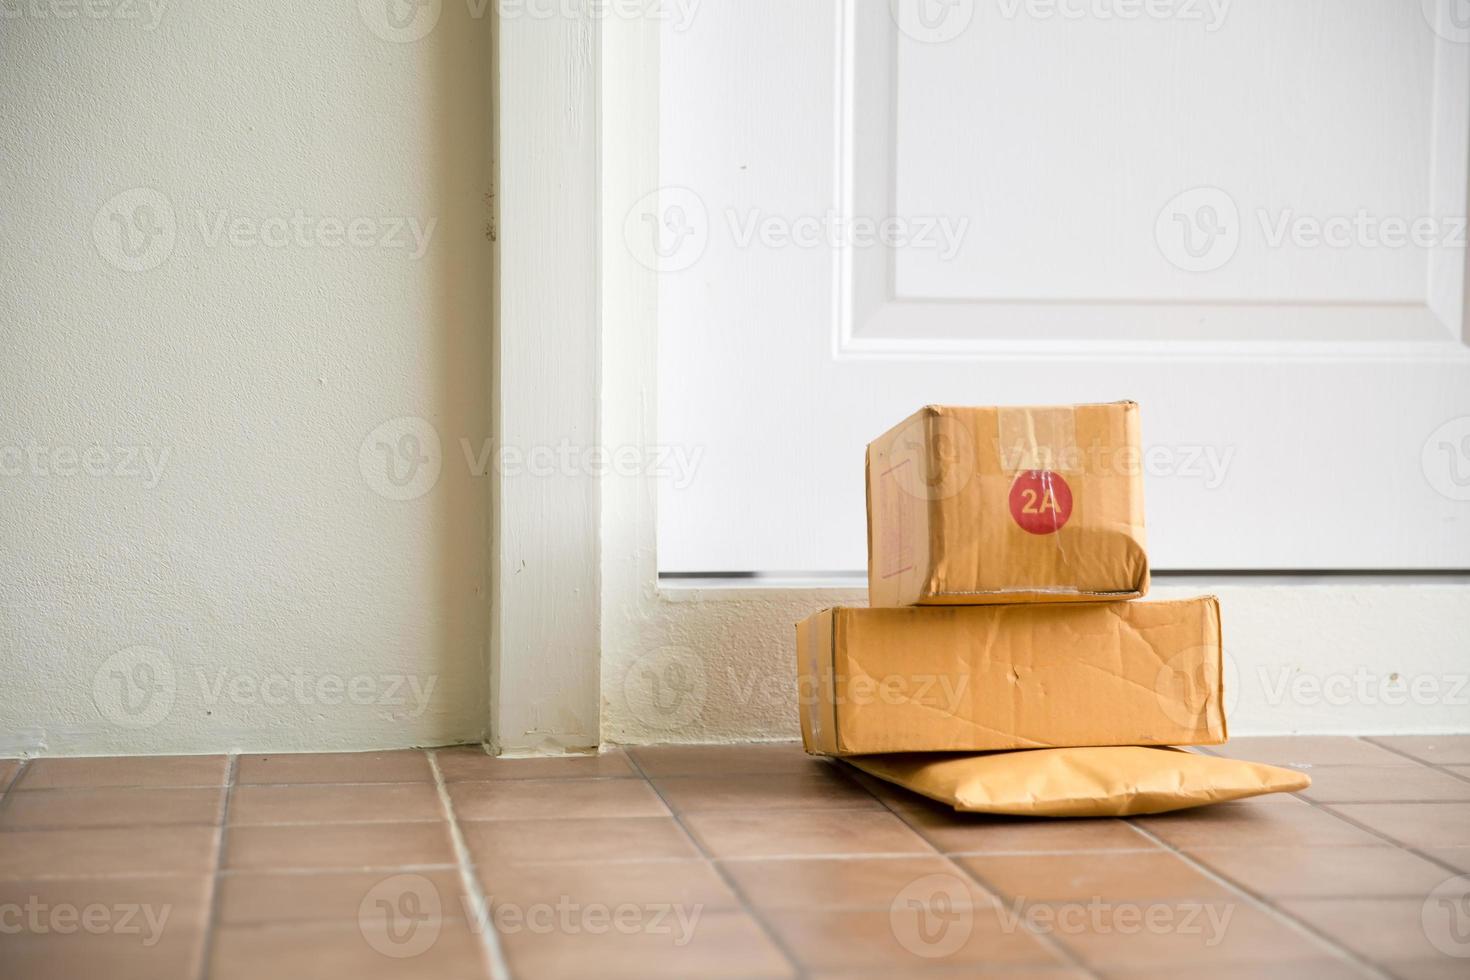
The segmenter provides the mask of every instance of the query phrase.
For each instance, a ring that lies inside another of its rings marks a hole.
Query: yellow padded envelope
[[[979,754],[913,753],[848,757],[842,760],[865,772],[965,812],[1060,817],[1097,817],[1157,813],[1277,792],[1292,792],[1308,788],[1311,779],[1302,772],[1262,764],[1192,753],[1165,747],[1112,746],[1042,749]]]

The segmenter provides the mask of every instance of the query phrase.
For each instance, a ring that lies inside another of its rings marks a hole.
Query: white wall
[[[367,748],[476,740],[487,725],[488,486],[465,462],[462,439],[477,450],[490,431],[490,23],[463,5],[409,7],[382,2],[92,5],[26,1],[0,5],[0,476],[0,754]],[[389,20],[387,10],[419,11],[406,25]],[[404,486],[389,479],[387,451]]]

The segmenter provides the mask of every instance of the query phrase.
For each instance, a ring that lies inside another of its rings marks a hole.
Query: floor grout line
[[[1418,758],[1403,750],[1377,740],[1378,737],[1368,736],[1361,736],[1363,741],[1410,760],[1420,765],[1446,774],[1463,781],[1470,782],[1470,775],[1465,775],[1455,771],[1444,764]]]
[[[229,814],[238,762],[238,756],[233,754],[227,757],[225,780],[225,790],[219,815],[215,869],[210,881],[210,902],[202,946],[199,976],[201,980],[208,980],[211,970],[210,964],[217,931],[219,927],[222,902],[221,896],[228,840]]]
[[[723,882],[740,903],[742,910],[748,914],[794,971],[798,978],[807,977],[808,973],[799,958],[767,920],[763,913],[750,900],[738,883],[709,852],[698,838],[688,827],[681,814],[670,804],[658,787],[645,773],[640,764],[631,753],[625,753],[629,764],[658,797],[668,811],[674,822],[690,841],[705,863]]]
[[[1194,747],[1207,754],[1220,758],[1235,759],[1239,761],[1256,761],[1263,764],[1299,771],[1320,768],[1379,768],[1402,767],[1402,764],[1377,761],[1368,761],[1312,763],[1260,762],[1256,760],[1240,759],[1223,751],[1225,744],[1238,743],[1247,743],[1256,738],[1326,738],[1363,743],[1387,750],[1413,764],[1431,766],[1436,765],[1374,740],[1389,736],[1339,735],[1320,736],[1233,736],[1228,743],[1215,745]],[[1233,746],[1241,749],[1242,744]]]
[[[1369,975],[1384,980],[1392,980],[1385,971],[1325,933],[1282,908],[1271,899],[1255,892],[1226,875],[1212,868],[1185,851],[1160,837],[1152,831],[1139,825],[1130,818],[1122,821],[1137,833],[1152,841],[1166,852],[1171,853],[1200,873],[1234,892],[1271,918],[1282,922],[1299,933],[1308,936],[1334,953],[1337,957],[1362,969]]]
[[[916,826],[904,818],[904,813],[876,793],[862,781],[855,778],[843,767],[843,772],[852,782],[861,787],[878,801],[883,808],[901,822],[930,848],[932,853],[958,872],[961,877],[968,880],[1000,908],[1004,904],[1001,895],[961,862],[954,860],[955,856],[942,850]],[[1081,971],[1095,980],[1099,977],[1099,973],[1053,936],[1040,932],[1029,924],[1023,924],[1023,928],[1042,946],[1063,962]],[[879,779],[866,773],[872,779]]]
[[[37,793],[109,790],[216,790],[226,788],[228,784],[220,782],[213,783],[141,784],[87,784],[34,787],[17,787],[13,781],[9,792]],[[277,783],[243,782],[237,784],[243,789],[265,788],[325,788],[346,786],[361,787],[379,787],[412,785],[433,786],[432,780],[413,780],[350,782],[281,782]]]
[[[1424,850],[1399,840],[1348,815],[1331,808],[1338,805],[1354,805],[1352,804],[1313,804],[1313,806],[1331,816],[1378,838],[1391,846],[1429,862],[1446,871],[1453,876],[1461,876],[1465,874],[1454,865],[1438,858]]]
[[[358,866],[319,868],[266,868],[222,869],[220,873],[223,877],[250,877],[254,876],[271,877],[285,876],[306,877],[325,877],[370,874],[381,874],[423,872],[437,872],[457,870],[459,866],[455,863],[404,864],[395,863],[390,865]]]
[[[1371,805],[1398,805],[1402,804],[1419,805],[1463,805],[1470,804],[1470,797],[1454,799],[1383,799],[1379,798],[1369,799],[1336,799],[1318,800],[1303,794],[1293,794],[1307,803],[1318,806]]]
[[[474,932],[479,935],[482,954],[493,980],[511,980],[512,973],[494,925],[488,900],[480,884],[473,861],[434,749],[425,749],[424,752],[430,766],[448,828],[465,894],[472,906],[476,921],[472,924]]]
[[[1458,867],[1422,849],[1399,840],[1348,815],[1338,811],[1333,807],[1357,805],[1362,802],[1374,805],[1371,801],[1356,801],[1337,803],[1323,803],[1303,797],[1303,802],[1335,819],[1340,820],[1381,840],[1391,846],[1431,863],[1455,876],[1460,876],[1464,874]],[[1442,769],[1438,765],[1417,759],[1391,746],[1380,744],[1367,736],[1355,736],[1356,740],[1371,744],[1404,757],[1425,767],[1437,770]],[[1470,801],[1441,801],[1383,801],[1390,805],[1397,802],[1418,802],[1422,805],[1467,805]]]
[[[1308,805],[1371,835],[1388,845],[1431,863],[1455,876],[1465,874],[1457,866],[1426,851],[1395,838],[1335,809],[1340,806],[1365,805],[1391,805],[1405,803],[1416,803],[1422,805],[1466,805],[1470,800],[1380,800],[1327,802],[1314,800],[1299,793],[1291,794]],[[1343,736],[1393,753],[1418,766],[1445,773],[1457,779],[1465,778],[1439,764],[1420,759],[1393,746],[1376,740],[1386,736]],[[1352,766],[1372,768],[1372,764],[1349,763],[1319,768],[1339,768]],[[1311,900],[1311,896],[1296,896],[1300,899]],[[1409,766],[1396,766],[1390,768],[1412,768]]]
[[[380,787],[414,785],[419,786],[431,786],[435,784],[432,779],[405,779],[401,780],[333,781],[287,781],[273,782],[247,781],[237,784],[243,789],[266,788],[324,788],[348,786],[353,787]]]
[[[0,827],[0,839],[11,834],[34,833],[64,833],[94,831],[127,831],[132,832],[150,830],[200,828],[217,828],[221,825],[216,821],[207,822],[201,820],[190,822],[177,821],[163,823],[144,821],[120,824],[50,824],[40,825],[22,824]]]
[[[930,857],[934,854],[922,852],[902,851],[903,852],[823,853],[764,854],[753,856],[737,856],[716,858],[718,862],[732,864],[778,861],[808,861],[843,862],[889,861]],[[922,842],[932,849],[933,845],[926,840]],[[943,854],[935,849],[934,853]]]
[[[4,791],[0,793],[0,812],[4,811],[29,770],[31,759],[25,758],[20,760],[16,771]]]

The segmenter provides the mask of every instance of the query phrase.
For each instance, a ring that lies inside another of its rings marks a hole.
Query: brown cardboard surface
[[[1066,746],[1218,744],[1226,740],[1219,611],[1213,596],[1188,600],[824,610],[796,626],[800,712],[804,744],[809,752],[839,756],[894,752],[983,751]]]
[[[843,760],[864,771],[965,812],[1064,817],[1105,816],[1156,813],[1270,793],[1299,791],[1311,785],[1307,774],[1272,766],[1163,748],[1112,746],[959,755],[913,754],[859,757]]]
[[[1138,405],[1132,401],[1107,404],[1046,407],[925,407],[867,447],[867,490],[870,605],[883,606],[1080,601],[1137,598],[1148,591],[1148,566],[1145,545]]]

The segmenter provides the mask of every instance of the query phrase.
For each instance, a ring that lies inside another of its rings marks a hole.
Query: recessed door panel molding
[[[849,228],[893,221],[890,246],[849,236],[836,247],[836,353],[840,356],[1267,356],[1454,359],[1464,357],[1466,149],[1470,131],[1470,46],[1441,39],[1415,4],[1374,4],[1344,16],[1339,4],[1238,2],[1198,17],[1118,20],[1006,16],[1024,3],[953,4],[951,17],[973,16],[958,34],[905,24],[885,5],[843,0],[837,16],[836,210]],[[1291,39],[1301,42],[1301,58],[1281,57]]]

